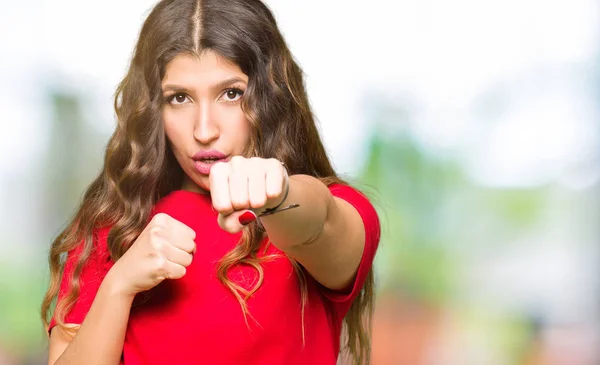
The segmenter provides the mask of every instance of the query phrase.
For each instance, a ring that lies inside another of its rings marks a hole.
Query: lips
[[[214,150],[206,150],[197,152],[192,158],[194,162],[194,166],[199,173],[205,175],[209,175],[211,167],[216,163],[228,160],[228,156],[220,151]]]

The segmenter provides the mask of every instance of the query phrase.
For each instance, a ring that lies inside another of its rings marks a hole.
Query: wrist
[[[127,288],[123,283],[122,278],[117,275],[115,270],[112,270],[116,267],[116,263],[108,272],[103,281],[101,285],[105,290],[108,295],[112,297],[117,297],[125,300],[129,300],[133,301],[136,294]]]

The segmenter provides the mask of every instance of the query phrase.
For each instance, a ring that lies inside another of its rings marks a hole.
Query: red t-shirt
[[[289,260],[284,256],[261,264],[264,271],[264,280],[260,288],[247,302],[250,314],[247,327],[239,303],[230,291],[220,283],[216,275],[218,261],[238,243],[241,234],[226,233],[217,225],[217,213],[213,212],[209,196],[181,190],[172,192],[156,204],[154,213],[163,212],[187,225],[196,231],[197,252],[184,277],[178,280],[166,280],[148,292],[138,295],[130,314],[124,345],[122,363],[127,365],[172,364],[218,364],[222,365],[335,364],[339,353],[342,320],[361,289],[372,264],[380,235],[380,226],[376,211],[366,198],[351,187],[336,184],[329,187],[332,194],[352,204],[362,217],[366,234],[365,248],[355,281],[349,293],[333,292],[321,286],[307,274],[308,288],[308,300],[304,313],[305,344],[302,337],[301,300],[298,279]],[[109,227],[97,230],[94,252],[81,274],[81,294],[74,307],[66,316],[65,322],[80,324],[89,310],[101,282],[112,265],[106,243]],[[230,269],[229,278],[249,289],[257,278],[256,269],[241,266]],[[76,249],[68,255],[65,274],[70,275],[80,250]],[[62,280],[59,297],[64,296],[69,287],[69,280]],[[269,245],[266,254],[283,253],[273,245]],[[49,329],[56,325],[53,319]],[[136,301],[145,296],[145,301]]]

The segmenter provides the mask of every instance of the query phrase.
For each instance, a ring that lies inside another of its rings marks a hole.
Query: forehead
[[[198,57],[193,55],[185,54],[180,54],[173,58],[167,65],[165,71],[165,75],[162,81],[163,85],[170,83],[178,83],[210,86],[223,80],[234,77],[239,77],[247,82],[248,78],[235,63],[232,62],[212,51],[207,50]]]

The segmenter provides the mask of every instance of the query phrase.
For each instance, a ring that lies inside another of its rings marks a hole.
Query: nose
[[[219,137],[219,131],[218,124],[213,115],[213,111],[211,107],[208,103],[205,103],[200,106],[197,119],[195,123],[194,130],[194,138],[202,144],[208,145],[214,140]]]

